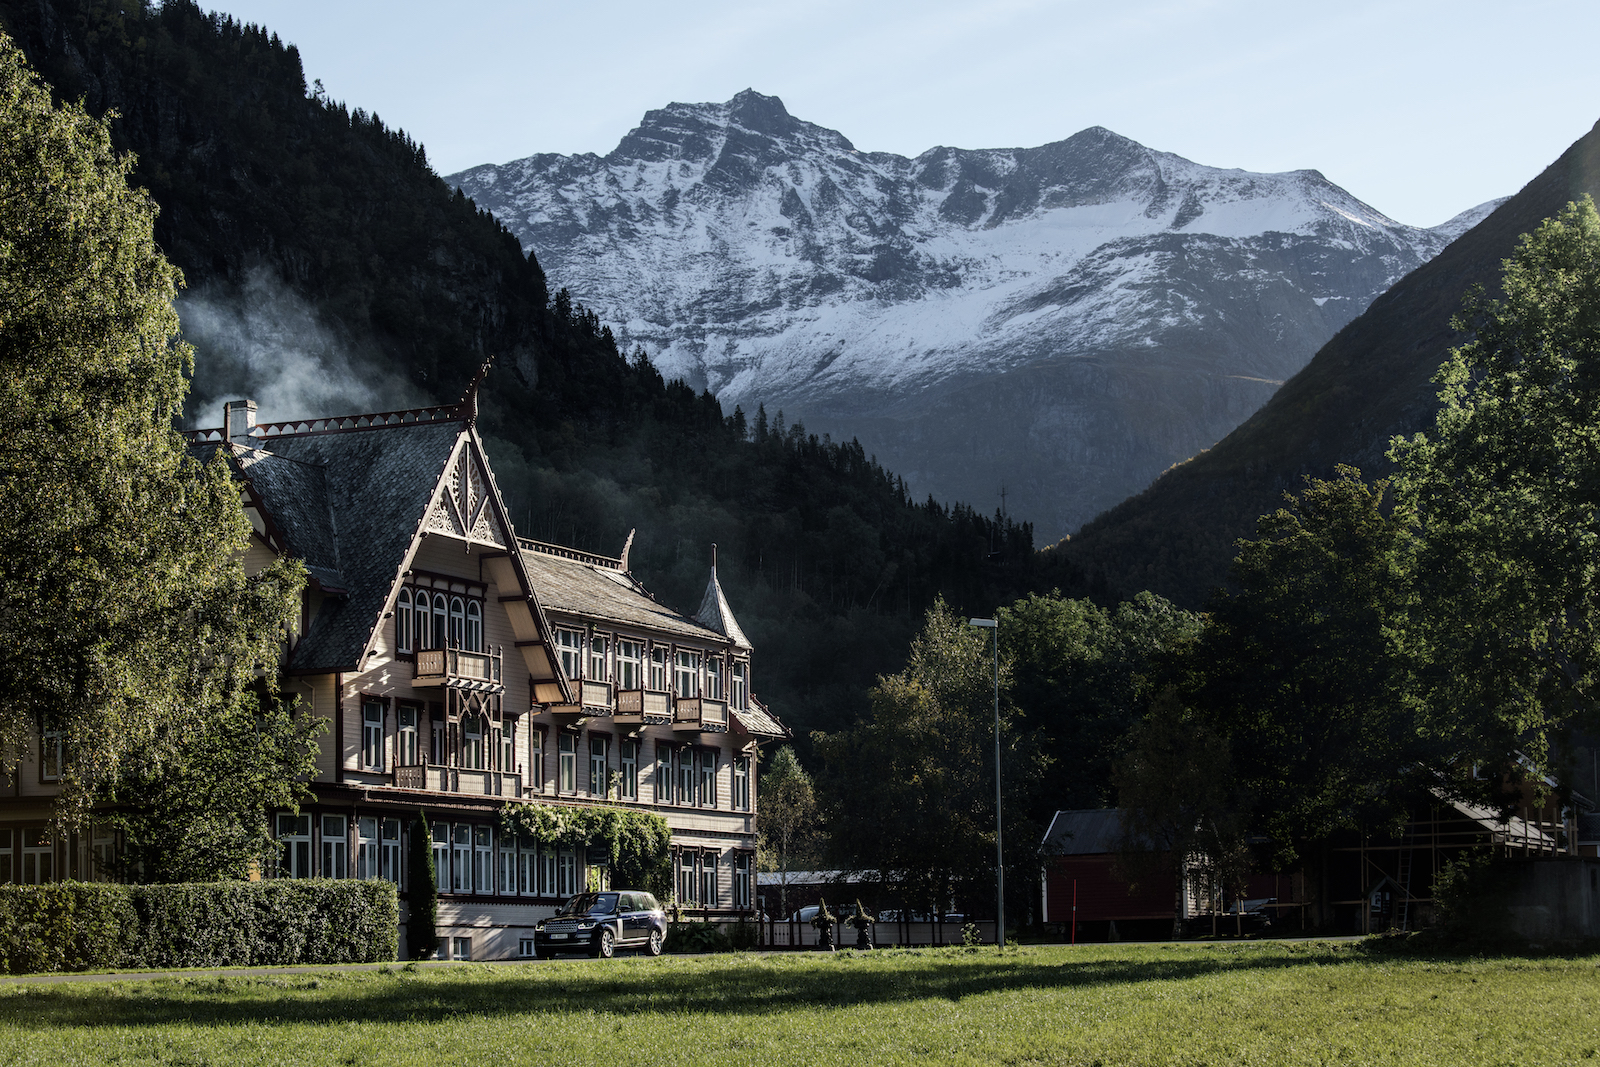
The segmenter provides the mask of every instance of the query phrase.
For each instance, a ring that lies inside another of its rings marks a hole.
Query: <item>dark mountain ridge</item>
[[[1149,488],[1098,516],[1064,549],[1070,558],[1103,574],[1113,589],[1129,592],[1149,588],[1188,606],[1199,606],[1225,579],[1237,539],[1254,534],[1256,517],[1282,506],[1282,493],[1298,489],[1306,476],[1329,477],[1338,462],[1354,464],[1374,478],[1393,470],[1386,456],[1392,436],[1429,429],[1438,409],[1433,377],[1450,349],[1463,338],[1449,326],[1467,290],[1476,284],[1498,296],[1503,261],[1512,253],[1520,236],[1583,195],[1600,195],[1600,126],[1599,122],[1536,178],[1431,260],[1405,276],[1339,332],[1258,411],[1214,447],[1164,473]]]

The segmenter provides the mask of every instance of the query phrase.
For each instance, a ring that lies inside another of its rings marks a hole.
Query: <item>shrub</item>
[[[667,950],[676,953],[701,953],[729,951],[732,947],[728,937],[717,924],[707,921],[694,922],[669,922],[666,943]]]
[[[1508,906],[1511,894],[1510,873],[1503,862],[1497,862],[1484,851],[1465,854],[1443,865],[1435,879],[1432,891],[1438,920],[1446,938],[1467,941],[1496,941],[1511,935],[1511,918]]]
[[[749,922],[741,918],[738,922],[727,929],[726,934],[730,949],[737,951],[743,951],[752,950],[760,947],[760,930],[757,924]]]
[[[383,881],[279,880],[264,882],[230,882],[135,886],[65,882],[39,886],[0,886],[0,970],[10,973],[137,967],[187,967],[383,961],[396,959],[398,906],[394,885]]]

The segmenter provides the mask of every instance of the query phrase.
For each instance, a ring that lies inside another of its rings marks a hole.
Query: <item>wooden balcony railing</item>
[[[411,766],[396,766],[394,776],[395,788],[485,796],[521,797],[522,792],[522,775],[518,773],[427,764]]]
[[[610,714],[612,710],[612,687],[610,683],[585,680],[580,683],[582,692],[581,702],[586,712],[598,712],[604,714]]]
[[[502,658],[499,650],[481,653],[457,649],[427,649],[416,652],[413,687],[450,686],[487,690],[497,689],[502,683]]]
[[[675,731],[726,732],[728,722],[727,704],[723,701],[701,698],[677,698],[674,702],[672,725]]]
[[[669,723],[672,718],[672,706],[670,694],[663,691],[630,689],[617,691],[616,706],[613,718],[619,724]]]

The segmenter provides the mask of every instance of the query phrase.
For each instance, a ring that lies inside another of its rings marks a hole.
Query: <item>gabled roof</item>
[[[747,709],[730,708],[731,713],[740,726],[749,734],[760,737],[781,738],[790,737],[790,732],[769,712],[766,707],[752,697]]]
[[[307,549],[332,555],[348,595],[326,600],[305,637],[296,646],[289,665],[295,671],[356,670],[413,539],[430,506],[440,477],[466,427],[462,423],[439,421],[338,432],[278,436],[270,440],[271,453],[264,457],[254,450],[238,449],[238,464],[286,536],[292,554],[306,558]]]
[[[1119,808],[1063,810],[1055,812],[1044,837],[1041,850],[1045,855],[1108,855],[1117,853],[1121,847],[1122,831]],[[1148,842],[1142,842],[1143,850],[1148,850],[1153,846]]]
[[[715,550],[713,545],[713,557],[710,575],[700,608],[695,617],[697,622],[716,633],[737,647],[749,651],[753,647],[735,619],[718,580],[716,567]]]
[[[657,602],[621,565],[618,560],[519,538],[520,553],[543,606],[549,611],[585,616],[625,627],[632,627],[691,639],[704,643],[721,643],[722,635]]]

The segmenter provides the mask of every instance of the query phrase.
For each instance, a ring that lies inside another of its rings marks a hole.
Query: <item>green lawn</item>
[[[761,1063],[1256,1064],[1567,1064],[1596,1056],[1600,1041],[1600,957],[1436,957],[1393,955],[1360,945],[1233,945],[1031,947],[998,954],[957,949],[567,962],[310,975],[51,985],[0,984],[0,1064],[168,1064],[279,1063],[444,1065]]]

